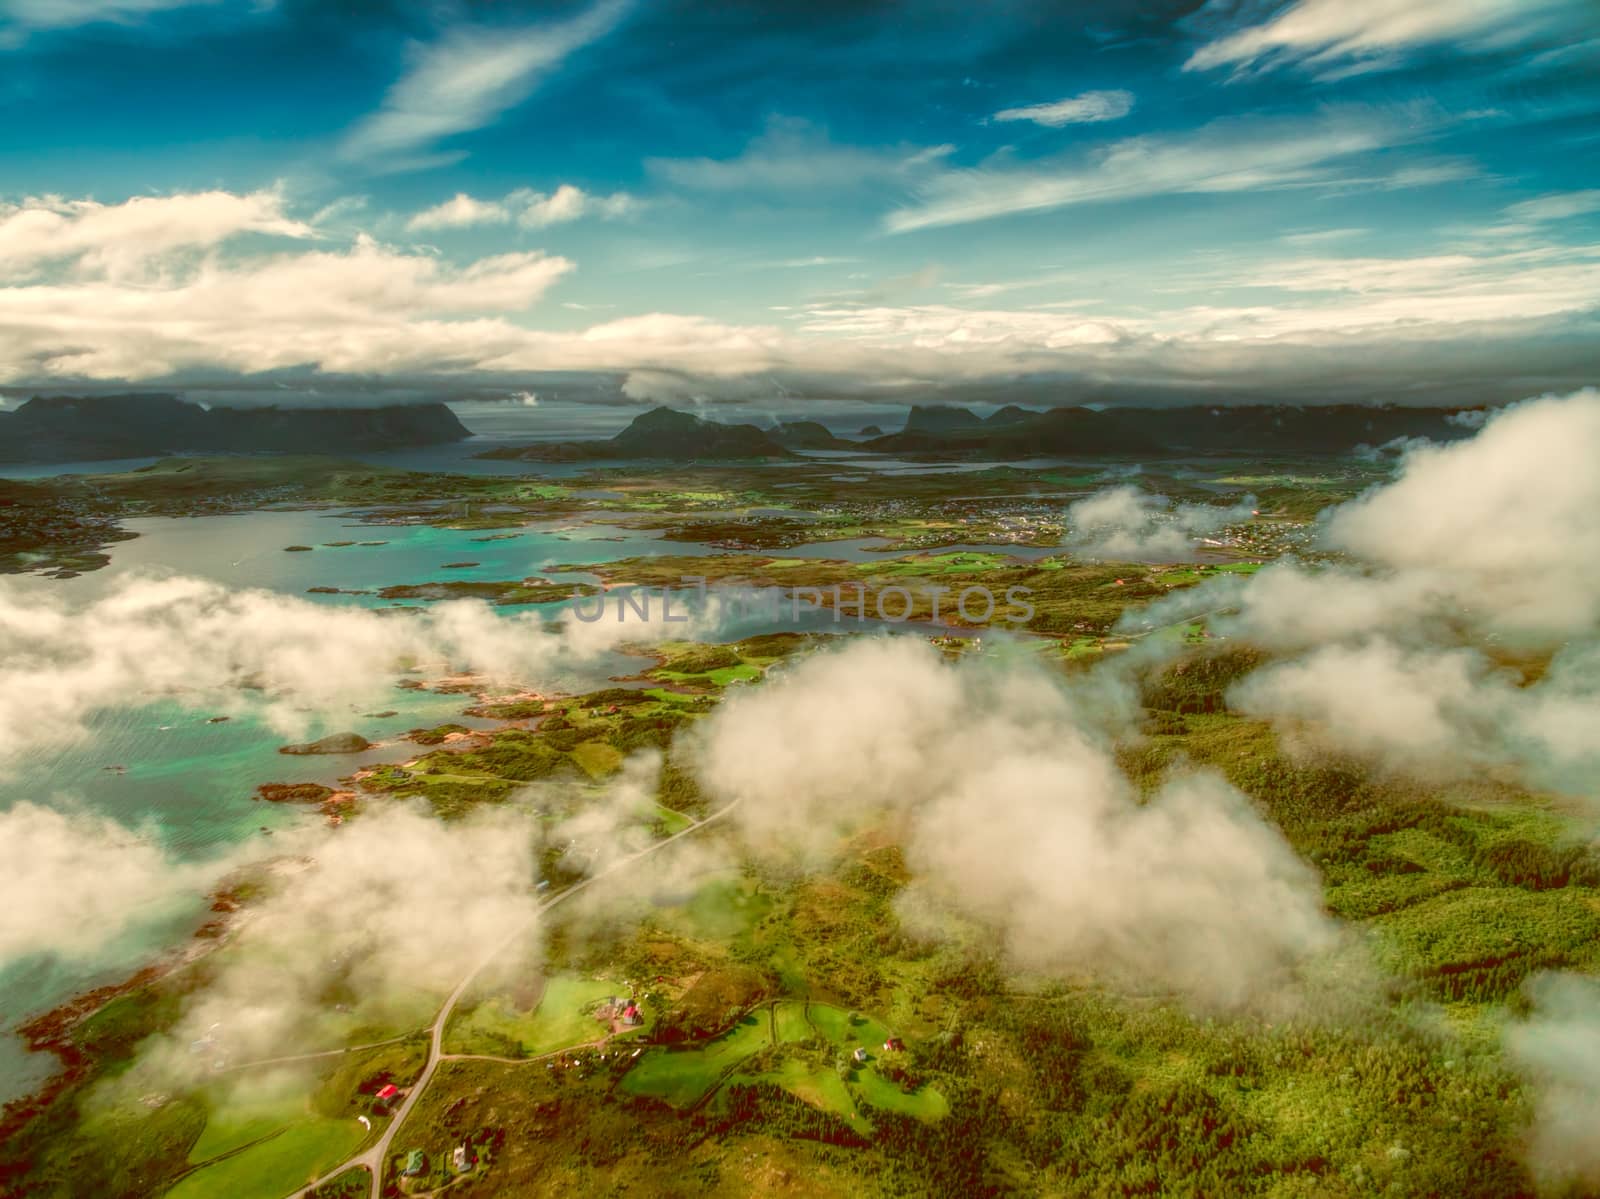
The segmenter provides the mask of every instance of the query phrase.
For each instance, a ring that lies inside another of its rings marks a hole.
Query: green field
[[[745,1016],[732,1030],[701,1048],[653,1051],[643,1055],[623,1079],[621,1086],[627,1092],[661,1099],[676,1107],[685,1108],[693,1106],[730,1070],[752,1055],[771,1045],[770,1023],[764,1010]]]
[[[485,1000],[469,1012],[453,1019],[445,1035],[446,1052],[486,1054],[511,1057],[536,1057],[605,1038],[608,1030],[589,1013],[596,1003],[625,992],[617,982],[560,974],[548,978],[537,1006],[530,1012],[517,1012],[506,998],[497,996]]]
[[[260,1139],[306,1117],[306,1103],[303,1091],[285,1091],[252,1099],[247,1092],[244,1096],[235,1096],[223,1105],[213,1108],[202,1133],[190,1150],[189,1160],[197,1164],[206,1162]]]
[[[367,1134],[355,1119],[335,1120],[312,1118],[290,1126],[266,1140],[187,1175],[165,1194],[171,1199],[281,1199],[354,1153]]]

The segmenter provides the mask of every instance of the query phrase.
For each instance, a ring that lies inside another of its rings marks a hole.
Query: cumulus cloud
[[[1569,635],[1593,630],[1600,621],[1600,476],[1592,467],[1600,447],[1600,391],[1590,390],[1515,406],[1491,419],[1476,437],[1448,446],[1419,448],[1407,457],[1401,478],[1333,511],[1323,534],[1328,545],[1393,570],[1437,575],[1458,581],[1462,606],[1488,613],[1499,630],[1533,636]]]
[[[209,261],[174,270],[156,286],[104,280],[0,288],[0,322],[11,357],[0,372],[137,380],[198,368],[220,368],[249,373],[315,364],[323,370],[360,372],[472,365],[527,344],[527,334],[501,319],[483,319],[481,314],[525,310],[574,267],[569,260],[535,251],[500,254],[454,268],[432,256],[398,251],[363,236],[346,252],[324,251],[250,259],[231,264]]]
[[[1078,123],[1095,123],[1122,118],[1132,110],[1134,98],[1131,92],[1119,89],[1087,91],[1077,96],[1052,102],[1005,109],[995,113],[991,120],[1001,122],[1026,121],[1053,128]]]
[[[341,375],[417,388],[455,377],[498,389],[525,386],[528,372],[597,371],[633,375],[633,386],[675,377],[687,393],[769,398],[775,386],[788,395],[896,399],[931,388],[950,395],[1000,377],[1059,401],[1081,388],[1143,400],[1199,399],[1224,385],[1249,398],[1360,399],[1403,390],[1420,402],[1512,399],[1530,378],[1581,378],[1593,368],[1592,339],[1577,335],[1600,303],[1592,251],[1578,246],[1565,263],[1520,250],[1331,264],[1328,259],[1259,265],[1244,271],[1249,287],[1275,287],[1283,298],[1273,306],[1182,308],[1152,316],[1106,311],[1097,303],[978,309],[948,304],[892,304],[871,293],[801,305],[776,324],[747,324],[656,311],[569,330],[529,328],[523,314],[577,267],[566,258],[526,250],[461,261],[383,244],[362,233],[335,249],[327,226],[301,226],[271,193],[233,197],[204,220],[159,206],[82,230],[11,237],[15,277],[0,282],[0,384],[60,386],[93,380],[189,382],[234,374],[301,374],[322,393]],[[599,196],[565,184],[549,193],[514,192],[497,200],[451,200],[422,223],[492,217],[503,224],[626,215],[636,203],[626,192]],[[265,235],[304,236],[310,228],[322,239],[315,250],[286,250]],[[971,297],[995,294],[1011,285],[959,285]],[[1239,285],[1237,277],[1201,280],[1212,291]],[[80,219],[46,211],[51,227]]]
[[[298,858],[280,863],[271,893],[253,905],[235,940],[214,959],[214,978],[189,1004],[185,1017],[167,1045],[152,1051],[153,1061],[183,1073],[208,1068],[217,1061],[236,1062],[338,1044],[339,1027],[424,1021],[444,992],[499,949],[514,952],[534,930],[537,910],[535,883],[536,824],[524,810],[489,808],[447,825],[409,806],[381,807],[301,848]],[[198,1062],[188,1046],[202,1040],[209,1051]]]
[[[631,214],[639,204],[629,193],[617,192],[607,196],[596,195],[570,184],[563,184],[550,194],[524,190],[512,193],[507,202],[520,208],[516,220],[525,227],[536,228],[577,220],[588,214],[607,219],[614,219]]]
[[[573,669],[627,642],[696,635],[718,619],[714,606],[677,612],[691,619],[666,625],[658,598],[645,619],[617,619],[614,603],[601,620],[581,621],[570,611],[550,622],[535,612],[504,615],[479,602],[444,602],[418,614],[330,607],[266,591],[234,591],[208,581],[179,577],[157,579],[132,577],[89,602],[78,603],[0,582],[0,767],[33,747],[80,736],[85,718],[98,709],[138,705],[166,695],[198,710],[237,710],[258,706],[275,728],[288,735],[379,699],[411,662],[444,673],[467,670],[501,682],[542,689],[557,686]]]
[[[1600,789],[1600,755],[1584,731],[1600,723],[1600,478],[1587,466],[1600,452],[1600,393],[1588,389],[1565,397],[1546,397],[1497,412],[1469,441],[1411,449],[1395,479],[1325,514],[1320,543],[1343,560],[1315,569],[1286,559],[1247,579],[1217,580],[1125,618],[1128,628],[1154,626],[1200,612],[1231,610],[1210,620],[1213,632],[1267,649],[1275,659],[1232,689],[1230,702],[1247,713],[1272,719],[1306,740],[1429,777],[1509,768],[1526,784],[1587,796]]]
[[[1067,506],[1067,533],[1062,545],[1086,556],[1127,561],[1177,561],[1193,558],[1197,542],[1232,525],[1248,522],[1254,514],[1254,497],[1247,497],[1230,506],[1179,503],[1145,492],[1132,484],[1106,489]]]
[[[611,220],[628,215],[637,209],[638,201],[628,193],[617,192],[607,196],[596,195],[571,184],[561,184],[550,194],[520,188],[499,201],[480,201],[465,193],[459,193],[451,199],[417,213],[407,221],[406,228],[413,232],[515,222],[529,228],[540,228],[576,220],[589,215]]]
[[[477,200],[465,193],[458,193],[451,199],[418,212],[407,221],[406,228],[411,231],[423,231],[439,229],[461,228],[485,224],[503,223],[511,217],[504,205],[496,202]]]
[[[1567,973],[1537,977],[1528,987],[1534,1008],[1527,1021],[1510,1026],[1505,1032],[1505,1049],[1510,1058],[1531,1079],[1535,1096],[1535,1116],[1529,1148],[1530,1162],[1541,1182],[1553,1188],[1578,1184],[1592,1186],[1600,1182],[1600,1144],[1593,1132],[1600,1120],[1600,981]]]
[[[26,276],[42,264],[66,260],[88,274],[120,277],[172,251],[209,249],[244,233],[303,239],[315,236],[310,225],[285,215],[283,194],[273,189],[244,194],[216,191],[156,196],[137,196],[116,204],[51,196],[29,198],[16,205],[0,205],[0,279]]]
[[[1295,971],[1334,942],[1334,928],[1321,911],[1317,879],[1237,791],[1210,774],[1177,776],[1145,803],[1121,774],[1101,733],[1107,693],[1076,695],[1025,662],[948,664],[921,641],[885,637],[808,658],[780,679],[727,701],[706,723],[695,758],[704,787],[724,801],[739,801],[734,815],[757,852],[825,851],[850,831],[881,821],[898,830],[915,880],[901,901],[908,914],[935,906],[992,927],[1011,959],[1028,967],[1090,974],[1126,985],[1172,988],[1202,1008],[1227,1008],[1264,1003],[1294,979]]]
[[[1408,646],[1376,635],[1360,643],[1328,646],[1258,670],[1229,691],[1230,704],[1246,714],[1270,718],[1302,737],[1424,778],[1462,778],[1509,766],[1525,784],[1582,796],[1600,792],[1600,752],[1590,730],[1600,726],[1600,647],[1582,643],[1559,652],[1538,682],[1528,683],[1475,647]]]
[[[0,876],[0,971],[16,959],[47,953],[66,958],[92,958],[138,924],[155,921],[182,909],[217,871],[217,866],[182,865],[172,860],[152,834],[129,829],[106,816],[84,810],[47,806],[23,801],[0,812],[0,844],[5,845],[9,866]]]
[[[386,169],[408,169],[439,165],[460,159],[462,153],[437,154],[430,150],[440,140],[485,126],[509,109],[524,101],[542,79],[556,70],[569,56],[606,35],[621,21],[630,6],[627,0],[601,0],[567,21],[523,29],[471,25],[454,27],[434,42],[413,47],[411,66],[387,92],[380,109],[350,129],[341,146],[345,158]]]

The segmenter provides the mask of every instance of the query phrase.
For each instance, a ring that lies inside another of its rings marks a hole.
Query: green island
[[[1272,649],[1212,633],[1211,613],[1181,611],[1154,627],[1139,614],[1294,554],[1315,564],[1314,517],[1382,480],[1383,468],[1340,458],[1146,474],[1140,486],[1188,503],[1254,492],[1257,508],[1197,560],[1109,561],[1064,545],[1063,506],[1103,485],[1100,474],[1012,468],[830,483],[839,466],[595,466],[558,482],[411,473],[315,459],[201,460],[13,487],[8,568],[67,573],[96,567],[130,516],[250,511],[268,504],[354,512],[374,532],[310,551],[352,554],[390,525],[490,531],[507,542],[543,521],[592,522],[658,536],[659,552],[550,568],[538,577],[389,584],[374,599],[428,605],[468,597],[511,608],[556,604],[609,586],[814,589],[821,623],[730,638],[645,637],[638,674],[580,692],[502,693],[454,680],[429,685],[477,723],[413,729],[411,758],[365,766],[343,779],[331,821],[358,825],[403,804],[450,824],[513,808],[557,834],[541,848],[532,899],[540,912],[536,950],[517,937],[463,978],[370,990],[357,974],[335,977],[307,1020],[268,1057],[219,1060],[175,1091],[152,1062],[214,980],[251,955],[250,910],[297,885],[293,873],[263,870],[235,888],[229,914],[199,947],[34,1021],[26,1033],[64,1069],[39,1095],[8,1109],[0,1168],[6,1195],[125,1196],[314,1196],[623,1193],[742,1196],[762,1187],[811,1194],[1509,1195],[1533,1187],[1520,1148],[1533,1099],[1500,1050],[1502,1029],[1527,1011],[1524,985],[1540,971],[1600,969],[1600,862],[1577,811],[1560,797],[1503,777],[1428,781],[1307,746],[1230,702],[1236,683],[1272,659]],[[1175,993],[1019,965],[975,919],[947,914],[908,922],[913,866],[896,813],[867,811],[807,860],[753,856],[695,770],[696,737],[729,702],[776,687],[807,661],[864,634],[832,614],[837,587],[872,610],[889,587],[913,592],[903,632],[957,663],[993,653],[985,623],[932,607],[926,588],[1023,588],[1035,613],[1008,649],[1067,683],[1115,667],[1139,714],[1114,742],[1115,763],[1147,799],[1180,764],[1224,777],[1320,880],[1322,908],[1369,952],[1377,981],[1360,989],[1357,1014],[1196,1012]],[[606,883],[692,850],[703,863],[655,892]],[[602,867],[581,819],[601,808],[629,857]],[[640,754],[660,764],[647,783],[612,799]],[[1533,679],[1549,657],[1517,664]]]

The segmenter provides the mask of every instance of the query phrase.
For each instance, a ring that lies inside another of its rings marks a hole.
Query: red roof
[[[382,1099],[388,1099],[393,1097],[399,1093],[398,1087],[392,1084],[387,1084],[377,1094],[377,1098]]]

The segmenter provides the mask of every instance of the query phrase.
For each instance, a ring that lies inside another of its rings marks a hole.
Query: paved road
[[[301,1199],[317,1187],[356,1167],[365,1167],[370,1174],[369,1196],[377,1197],[383,1169],[393,1140],[432,1080],[441,1062],[447,1059],[442,1050],[442,1041],[449,1018],[474,979],[518,938],[527,932],[539,916],[596,883],[626,869],[677,841],[720,819],[738,805],[737,800],[684,829],[644,849],[620,858],[601,872],[590,876],[567,888],[541,905],[532,916],[513,927],[460,981],[445,1001],[429,1030],[430,1044],[427,1062],[377,1142],[365,1151],[347,1160],[294,1193],[294,1199]]]

